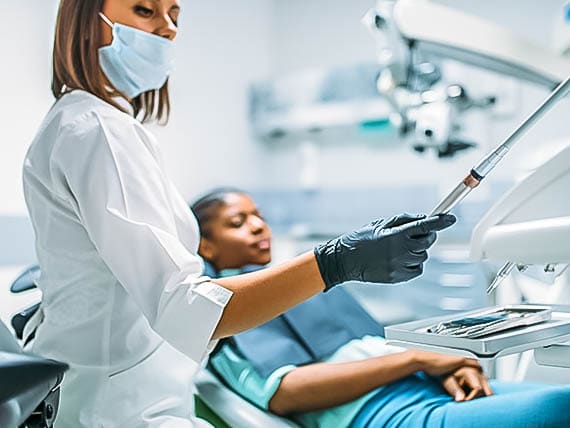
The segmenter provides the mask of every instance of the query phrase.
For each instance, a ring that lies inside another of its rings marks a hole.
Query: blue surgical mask
[[[129,98],[133,98],[146,91],[160,89],[166,81],[172,69],[172,48],[173,42],[166,38],[131,27],[117,23],[112,23],[104,14],[98,13],[103,20],[112,27],[113,40],[110,45],[99,48],[99,63],[104,73],[112,85],[120,92]]]

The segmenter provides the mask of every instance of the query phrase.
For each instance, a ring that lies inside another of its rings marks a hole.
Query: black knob
[[[47,404],[45,408],[45,415],[47,419],[52,419],[54,415],[54,409],[52,405],[51,404]]]

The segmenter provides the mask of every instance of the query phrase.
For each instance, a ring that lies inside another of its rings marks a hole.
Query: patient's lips
[[[258,249],[263,250],[269,250],[270,248],[270,239],[265,239],[258,241],[255,245]]]

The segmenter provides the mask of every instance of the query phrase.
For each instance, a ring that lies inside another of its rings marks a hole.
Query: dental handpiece
[[[540,106],[521,123],[500,145],[484,157],[469,173],[431,212],[430,216],[448,213],[452,209],[468,195],[498,164],[525,132],[537,122],[550,108],[567,95],[570,88],[570,75],[553,90],[549,96],[542,102]],[[511,262],[507,262],[499,271],[495,279],[487,290],[487,294],[493,291],[500,283],[515,267],[515,263]]]

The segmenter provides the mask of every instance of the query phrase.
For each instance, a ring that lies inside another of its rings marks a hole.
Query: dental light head
[[[461,136],[463,113],[474,108],[485,108],[493,105],[496,100],[493,96],[476,99],[470,96],[468,90],[455,82],[447,82],[440,65],[442,60],[451,59],[552,88],[564,79],[570,68],[570,60],[515,36],[505,29],[484,20],[426,0],[378,0],[377,5],[364,16],[363,21],[377,42],[378,50],[377,59],[381,70],[377,85],[379,93],[386,98],[393,109],[392,122],[418,153],[434,149],[439,157],[447,157],[476,145],[472,142],[466,141]]]

